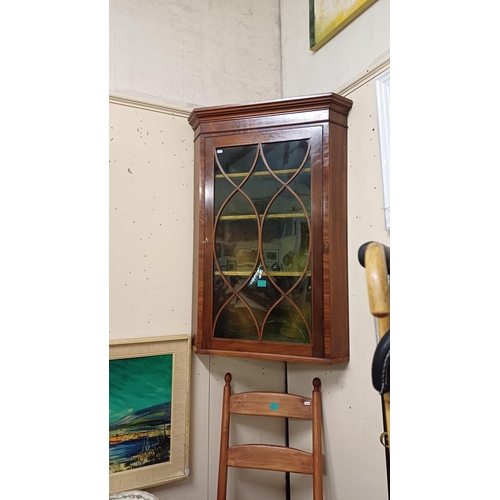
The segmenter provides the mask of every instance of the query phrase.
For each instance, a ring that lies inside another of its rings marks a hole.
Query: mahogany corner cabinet
[[[189,122],[194,131],[195,188],[194,235],[193,350],[199,354],[205,354],[323,364],[349,361],[349,343],[347,239],[347,118],[352,105],[351,100],[332,93],[237,105],[197,108],[190,113]]]

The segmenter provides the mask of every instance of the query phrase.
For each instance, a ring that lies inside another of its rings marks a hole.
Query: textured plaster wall
[[[245,0],[142,0],[110,0],[110,92],[155,100],[159,102],[193,107],[279,98],[281,94],[281,56],[279,6],[279,0],[252,2]]]

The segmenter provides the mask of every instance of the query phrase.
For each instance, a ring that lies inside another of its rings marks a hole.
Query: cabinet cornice
[[[208,123],[213,124],[213,122],[229,120],[256,119],[269,116],[274,113],[276,115],[284,115],[296,113],[310,113],[316,111],[331,111],[347,117],[348,113],[352,106],[352,100],[333,93],[326,93],[310,96],[289,98],[285,99],[250,103],[235,105],[229,105],[198,108],[193,109],[189,116],[188,120],[191,126],[195,131],[202,123]],[[318,116],[317,121],[324,119]]]

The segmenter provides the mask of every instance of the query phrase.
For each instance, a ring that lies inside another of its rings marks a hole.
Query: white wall
[[[129,101],[112,97],[110,107],[109,235],[110,261],[110,337],[114,339],[190,333],[191,325],[191,303],[193,208],[193,153],[191,128],[187,122],[188,112],[178,109],[135,105]]]
[[[350,362],[320,370],[316,367],[293,364],[288,364],[289,392],[301,393],[308,390],[313,377],[318,376],[322,380],[325,471],[324,486],[326,499],[354,499],[387,500],[385,452],[378,439],[383,429],[380,397],[373,388],[371,381],[371,364],[376,344],[373,316],[370,316],[364,268],[358,263],[357,254],[358,248],[367,241],[375,240],[390,245],[388,234],[385,229],[376,108],[374,96],[374,84],[373,80],[358,87],[347,95],[354,103],[348,118],[348,238],[349,286]],[[310,499],[310,491],[303,480],[292,476],[292,493],[294,500]],[[308,437],[296,432],[301,426],[294,422],[290,428],[291,446],[302,446],[309,443]]]
[[[379,0],[316,52],[309,50],[308,2],[281,0],[281,11],[283,86],[283,97],[334,91],[352,99],[354,103],[348,118],[348,235],[350,334],[350,362],[327,369],[319,370],[313,366],[288,364],[289,392],[303,393],[308,390],[313,376],[319,376],[322,381],[323,398],[325,471],[324,486],[326,499],[357,500],[361,499],[382,500],[387,499],[387,488],[384,450],[379,441],[379,435],[383,430],[380,398],[371,385],[371,362],[376,343],[373,318],[370,314],[364,272],[357,259],[357,250],[365,241],[375,240],[390,245],[389,234],[384,228],[383,196],[378,135],[377,113],[373,78],[389,65],[389,0]],[[299,500],[310,498],[310,485],[305,481],[292,476],[292,497]],[[301,424],[291,423],[291,445],[306,446],[309,442],[308,435],[301,432]]]
[[[109,195],[110,249],[110,312],[109,337],[115,339],[182,334],[191,332],[193,237],[193,206],[195,186],[193,176],[193,132],[187,121],[188,112],[183,108],[172,106],[168,107],[112,96],[110,100],[110,191]],[[193,355],[191,360],[190,451],[190,477],[181,481],[151,489],[161,500],[166,500],[174,494],[178,500],[213,499],[216,495],[221,415],[224,375],[228,370],[232,373],[234,390],[284,390],[285,371],[283,362],[262,361]],[[281,498],[285,485],[284,473],[266,473],[263,480],[257,471],[230,470],[228,488],[232,498],[253,500],[256,495],[266,499]],[[238,435],[255,442],[284,443],[284,422],[276,419],[264,419],[255,426],[242,419],[233,423],[233,431]]]
[[[110,0],[110,91],[169,104],[177,104],[183,106],[214,105],[279,98],[281,94],[279,0],[254,1],[242,0]]]

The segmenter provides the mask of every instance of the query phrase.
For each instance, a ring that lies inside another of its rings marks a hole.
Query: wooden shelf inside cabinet
[[[285,169],[281,170],[274,170],[273,173],[278,176],[288,174],[293,174],[297,171],[293,169]],[[238,173],[227,174],[227,177],[230,178],[244,177],[248,174],[244,172],[236,172]],[[270,172],[263,171],[259,172],[255,172],[253,175],[257,177],[260,176],[271,176],[272,174]],[[226,176],[222,174],[217,174],[215,177],[219,179],[226,178]],[[306,168],[302,169],[302,173],[310,172],[310,168]]]
[[[268,219],[277,219],[302,217],[306,217],[306,213],[294,212],[293,213],[277,214],[267,214],[266,217]],[[219,220],[234,220],[251,219],[255,219],[258,217],[254,214],[242,214],[238,215],[231,215],[223,216],[219,217]],[[264,216],[263,214],[259,214],[259,218],[263,218]]]
[[[193,315],[193,348],[195,353],[322,364],[349,361],[347,246],[347,118],[353,101],[332,93],[231,106],[195,108],[188,119],[194,133],[196,190],[195,207],[195,241]]]

